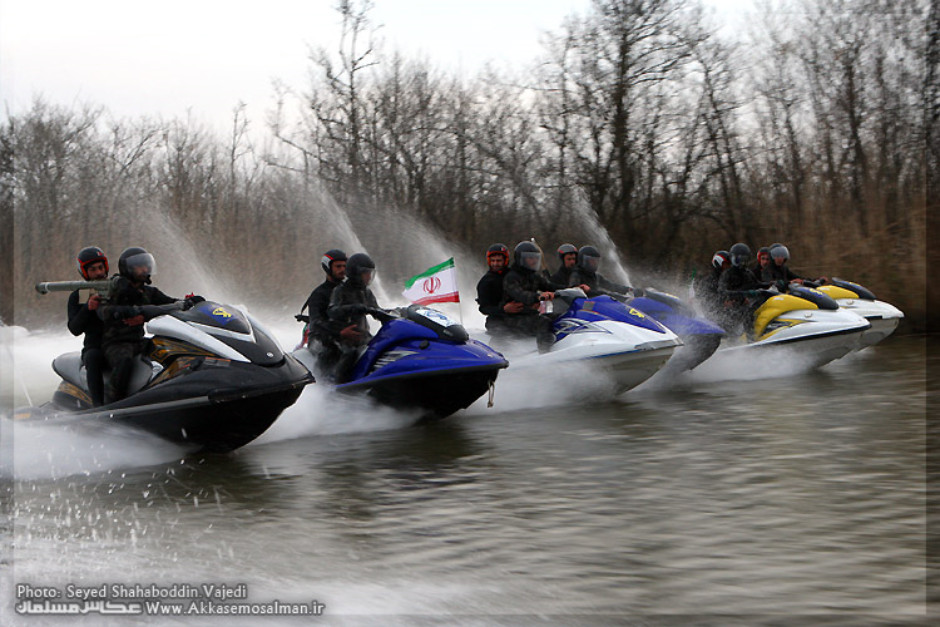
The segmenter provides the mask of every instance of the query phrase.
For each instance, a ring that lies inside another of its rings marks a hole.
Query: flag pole
[[[465,328],[462,312],[462,303],[460,299],[459,282],[459,274],[456,269],[456,255],[451,255],[454,260],[454,275],[455,283],[457,290],[457,300],[458,314],[460,321],[460,325]]]

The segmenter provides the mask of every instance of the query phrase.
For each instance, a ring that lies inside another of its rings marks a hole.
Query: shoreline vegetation
[[[860,283],[905,312],[904,331],[924,331],[929,320],[926,298],[929,151],[924,148],[936,122],[924,109],[935,95],[928,58],[939,44],[931,29],[938,21],[924,0],[806,0],[755,16],[753,33],[737,43],[722,38],[691,0],[597,0],[585,15],[569,19],[546,40],[544,55],[515,77],[487,70],[469,79],[444,74],[427,60],[406,59],[374,42],[368,2],[340,3],[343,35],[339,50],[312,52],[310,85],[276,88],[278,107],[268,112],[263,134],[253,127],[244,105],[234,106],[229,135],[223,137],[187,120],[113,119],[100,104],[62,106],[37,97],[29,111],[7,116],[0,129],[0,246],[14,271],[0,274],[0,320],[25,326],[62,320],[63,301],[36,297],[35,281],[75,279],[74,253],[86,245],[102,246],[114,262],[124,246],[143,245],[158,259],[156,282],[165,290],[230,286],[246,299],[297,308],[319,279],[319,254],[330,247],[369,251],[391,283],[437,262],[442,249],[484,272],[483,251],[494,242],[514,243],[535,236],[552,267],[559,243],[592,244],[622,261],[635,285],[687,285],[693,273],[707,272],[713,252],[743,240],[755,250],[778,240],[790,247],[792,268],[807,277],[836,276]]]

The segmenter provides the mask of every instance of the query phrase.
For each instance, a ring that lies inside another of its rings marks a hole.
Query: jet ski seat
[[[55,358],[52,365],[54,371],[63,379],[83,390],[88,391],[86,371],[81,358],[81,353],[76,351],[64,354]],[[135,362],[128,384],[128,394],[133,394],[141,389],[164,368],[158,363],[153,362],[142,353]],[[106,391],[111,371],[107,367],[104,372],[104,382]]]

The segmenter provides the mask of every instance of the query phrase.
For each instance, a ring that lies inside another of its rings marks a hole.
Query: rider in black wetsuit
[[[711,264],[711,272],[704,273],[701,277],[697,278],[694,287],[695,296],[701,306],[703,312],[707,317],[718,320],[724,315],[723,302],[719,294],[718,287],[720,278],[724,271],[731,267],[731,257],[728,251],[721,250],[716,252],[713,256]]]
[[[104,323],[102,348],[108,363],[112,370],[108,388],[111,402],[125,398],[135,358],[145,350],[144,329],[145,316],[141,310],[141,306],[171,304],[179,300],[169,296],[150,284],[155,265],[153,256],[141,247],[131,247],[123,251],[119,259],[119,274],[109,302],[98,307],[98,314]],[[188,306],[204,300],[201,296],[189,296],[185,301]]]
[[[569,283],[570,276],[576,265],[578,249],[573,244],[566,243],[559,246],[557,251],[560,261],[560,265],[557,271],[549,277],[554,284],[567,286]]]
[[[597,272],[600,262],[601,256],[598,250],[592,246],[583,246],[578,250],[577,264],[572,272],[567,285],[570,287],[581,286],[590,298],[605,293],[610,293],[623,295],[634,294],[639,295],[640,291],[628,286],[616,283],[607,279]]]
[[[788,267],[787,263],[789,259],[789,250],[782,244],[774,244],[769,251],[771,259],[771,263],[765,269],[761,277],[763,281],[769,282],[775,284],[780,290],[785,291],[787,287],[791,282],[803,284],[804,278],[796,274]]]
[[[507,332],[506,316],[521,312],[523,304],[513,301],[503,303],[503,283],[509,268],[509,250],[504,244],[498,243],[489,247],[486,254],[487,264],[489,269],[477,284],[477,302],[481,313],[487,316],[485,325],[488,332],[494,335]]]
[[[97,310],[101,303],[101,298],[96,292],[90,295],[86,303],[80,303],[80,291],[76,290],[69,295],[67,306],[68,328],[75,337],[84,334],[83,347],[81,355],[86,372],[86,378],[91,399],[94,406],[104,405],[104,392],[103,373],[106,361],[102,349],[104,324],[97,314]],[[108,259],[103,251],[96,247],[88,247],[81,250],[77,256],[80,273],[85,281],[98,281],[107,279],[109,270]]]
[[[541,300],[553,300],[554,291],[563,287],[552,283],[539,269],[541,262],[541,253],[534,243],[523,241],[514,248],[514,261],[503,282],[503,305],[514,301],[522,304],[522,308],[516,313],[507,312],[505,319],[507,330],[519,336],[536,336],[537,346],[540,352],[548,351],[554,342],[554,335],[552,331],[552,318],[548,315],[539,315],[539,304]]]
[[[304,341],[317,355],[317,372],[329,379],[333,368],[340,358],[342,352],[340,346],[344,339],[358,339],[358,332],[353,324],[344,328],[328,318],[328,310],[332,294],[335,288],[342,283],[346,276],[347,255],[340,249],[331,249],[321,257],[321,267],[326,274],[326,279],[312,291],[301,311],[308,310],[308,321],[305,328]]]
[[[745,243],[737,243],[730,249],[731,265],[720,277],[718,285],[719,296],[726,305],[724,319],[718,321],[729,332],[736,332],[739,325],[743,325],[745,330],[749,333],[752,327],[753,312],[765,299],[760,297],[759,291],[770,286],[758,280],[748,266],[751,258],[751,250]]]
[[[346,265],[346,278],[344,282],[333,289],[327,313],[330,321],[336,324],[338,328],[345,329],[352,327],[353,332],[340,343],[341,357],[335,367],[335,377],[337,384],[347,381],[359,353],[360,348],[366,345],[373,336],[370,331],[367,316],[370,312],[379,309],[376,299],[369,286],[375,277],[375,264],[366,253],[356,253],[349,258]]]

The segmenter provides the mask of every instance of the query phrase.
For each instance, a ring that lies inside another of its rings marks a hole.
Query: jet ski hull
[[[760,355],[764,363],[779,361],[792,361],[807,369],[818,368],[843,357],[859,347],[862,337],[871,327],[870,323],[861,317],[846,311],[797,310],[788,312],[779,320],[783,323],[792,324],[770,332],[759,341],[720,347],[712,358],[705,362],[711,367],[728,367],[740,362],[741,357],[747,355]]]
[[[629,302],[630,306],[652,317],[676,334],[682,340],[683,346],[679,347],[664,369],[666,374],[674,374],[693,369],[706,360],[717,350],[725,333],[721,327],[703,318],[698,317],[676,297],[647,287],[646,296],[635,298]]]
[[[871,328],[862,335],[858,348],[863,349],[878,343],[894,333],[903,317],[903,313],[894,306],[882,301],[870,301],[850,299],[840,299],[836,301],[842,308],[865,318],[871,324]]]
[[[527,381],[533,375],[549,381],[569,366],[579,363],[592,365],[591,370],[610,382],[615,393],[623,393],[639,385],[657,373],[667,362],[682,342],[677,335],[651,317],[606,296],[588,300],[583,298],[583,292],[577,291],[580,297],[572,298],[568,304],[568,295],[563,296],[568,308],[554,323],[555,342],[546,353],[534,352],[534,339],[515,342],[511,349],[521,345],[526,352],[509,353],[510,367],[507,375],[514,377],[523,375]],[[571,372],[578,372],[583,369],[576,368]]]
[[[420,411],[422,421],[441,419],[468,407],[492,388],[503,365],[457,368],[452,370],[400,375],[350,383],[337,386],[337,392],[352,394],[362,394],[384,405],[403,411]]]
[[[616,395],[629,391],[657,374],[672,359],[676,346],[672,346],[599,357],[595,359],[610,376],[614,382]]]
[[[870,330],[864,333],[860,341],[860,349],[875,345],[894,333],[900,323],[901,317],[892,317],[886,318],[871,316],[865,316],[871,325]]]
[[[695,368],[710,358],[718,349],[724,336],[720,334],[706,334],[681,337],[684,345],[677,349],[672,357],[663,369],[664,374],[675,374],[691,370]]]
[[[261,435],[285,409],[296,401],[305,386],[314,380],[302,365],[288,355],[280,366],[259,368],[224,360],[213,360],[214,366],[153,385],[119,401],[95,408],[90,408],[87,393],[72,382],[63,381],[50,403],[40,407],[17,411],[16,419],[41,420],[46,424],[80,428],[87,427],[124,426],[142,430],[197,452],[228,452],[243,446]]]
[[[649,379],[663,368],[673,355],[679,342],[667,342],[662,345],[630,350],[618,350],[611,347],[598,348],[593,351],[578,351],[578,356],[572,351],[549,352],[542,354],[534,352],[510,357],[510,365],[506,375],[508,381],[518,380],[530,384],[533,379],[543,379],[549,386],[565,384],[557,379],[561,369],[572,367],[579,363],[590,365],[592,371],[605,378],[610,384],[608,388],[616,395],[629,391]],[[576,367],[572,372],[580,372]]]
[[[863,336],[860,343],[859,350],[874,345],[891,335],[897,328],[904,315],[901,310],[886,302],[877,300],[871,292],[859,285],[838,279],[833,279],[831,284],[816,288],[834,299],[841,308],[861,316],[870,322],[871,327]]]

